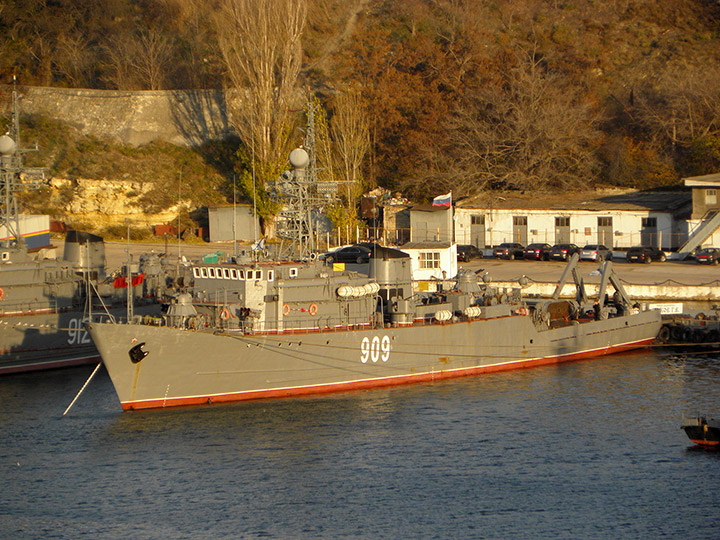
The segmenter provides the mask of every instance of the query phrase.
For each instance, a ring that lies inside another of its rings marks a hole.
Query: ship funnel
[[[74,265],[76,272],[89,275],[91,279],[102,280],[105,276],[105,247],[102,237],[86,232],[71,230],[66,233],[64,252],[63,258]]]

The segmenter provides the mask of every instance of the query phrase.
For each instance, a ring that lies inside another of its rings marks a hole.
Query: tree
[[[266,198],[264,189],[266,181],[277,176],[287,160],[294,112],[299,95],[297,86],[302,57],[301,39],[306,19],[306,0],[222,0],[220,8],[214,20],[229,85],[233,97],[229,105],[230,120],[243,143],[255,173],[257,192],[253,190],[247,180],[252,180],[246,168],[240,177],[245,193],[251,198]],[[265,201],[258,201],[258,207],[267,217],[272,213],[272,206]]]
[[[355,208],[357,197],[362,191],[362,181],[361,170],[370,144],[368,115],[361,97],[361,93],[359,87],[350,87],[335,96],[331,130],[332,137],[335,147],[339,167],[342,172],[342,178],[346,185],[346,189],[342,190],[346,193],[348,208]]]
[[[485,80],[461,102],[447,122],[448,138],[440,143],[436,151],[447,157],[442,163],[440,174],[448,178],[445,186],[465,194],[475,194],[492,186],[499,187],[540,190],[549,188],[570,189],[586,186],[597,167],[592,144],[597,135],[592,109],[581,91],[552,71],[545,63],[544,58],[534,49],[516,54],[514,65],[498,80]]]

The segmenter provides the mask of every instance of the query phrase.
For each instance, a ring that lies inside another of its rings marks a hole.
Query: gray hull
[[[89,331],[100,352],[124,410],[189,405],[274,397],[281,397],[428,381],[584,359],[650,345],[662,325],[659,312],[645,311],[604,320],[574,321],[562,327],[539,330],[528,315],[521,315],[447,323],[417,324],[411,326],[255,335],[228,332],[220,333],[156,326],[94,323],[88,325]],[[135,363],[130,359],[129,350],[141,344],[146,356]]]
[[[85,327],[86,315],[80,309],[65,311],[61,313],[41,313],[13,316],[0,316],[0,375],[96,363],[100,360],[100,355]],[[123,319],[127,316],[125,306],[108,310],[117,319]],[[155,306],[139,306],[134,310],[140,315],[156,310]]]

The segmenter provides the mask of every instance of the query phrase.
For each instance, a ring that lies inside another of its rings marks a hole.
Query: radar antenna
[[[17,89],[13,83],[10,127],[4,135],[0,136],[0,243],[5,247],[9,247],[15,242],[19,244],[23,243],[20,226],[20,215],[18,209],[17,193],[24,190],[31,190],[41,188],[46,177],[46,168],[31,168],[23,166],[23,154],[32,151],[37,151],[37,147],[32,149],[21,149],[20,144],[20,126]]]
[[[310,100],[306,105],[307,123],[304,144],[290,153],[289,158],[292,170],[286,170],[274,181],[267,183],[271,198],[281,206],[276,219],[276,234],[281,240],[279,258],[308,259],[316,248],[317,218],[324,208],[339,202],[338,187],[341,182],[331,181],[318,182],[315,121],[315,113],[319,106]]]

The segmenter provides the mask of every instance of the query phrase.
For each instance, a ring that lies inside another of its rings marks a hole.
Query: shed
[[[410,225],[411,229],[410,242],[445,242],[449,243],[453,241],[453,208],[444,206],[415,205],[410,208]]]
[[[417,281],[422,280],[431,280],[436,279],[441,280],[454,278],[457,273],[457,248],[455,244],[450,242],[444,242],[424,241],[422,242],[411,242],[403,245],[400,249],[410,255],[413,279]]]

